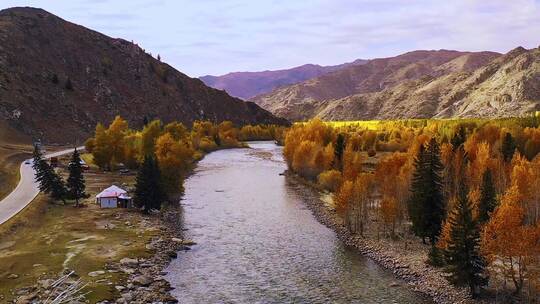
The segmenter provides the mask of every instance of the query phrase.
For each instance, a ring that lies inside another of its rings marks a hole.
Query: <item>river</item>
[[[287,169],[281,153],[282,148],[268,142],[253,142],[250,149],[232,149],[213,152],[200,161],[194,174],[185,181],[185,195],[181,202],[183,209],[183,224],[186,229],[186,237],[198,242],[190,251],[180,252],[177,259],[168,266],[166,278],[175,289],[171,293],[182,303],[409,303],[420,304],[433,302],[407,288],[404,283],[394,278],[392,274],[342,243],[331,230],[318,222],[302,202],[307,199],[317,199],[316,192],[298,188],[304,186],[289,182],[287,177],[278,174]],[[309,198],[306,193],[314,193]]]

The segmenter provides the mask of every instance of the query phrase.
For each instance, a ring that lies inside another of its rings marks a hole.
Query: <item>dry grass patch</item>
[[[0,300],[5,301],[15,298],[13,294],[17,289],[34,285],[39,280],[56,276],[66,269],[74,270],[88,285],[87,290],[92,292],[87,297],[91,302],[114,298],[119,295],[114,286],[126,278],[124,273],[107,271],[107,264],[119,260],[124,257],[147,257],[152,253],[145,247],[150,238],[159,234],[159,230],[153,226],[154,219],[144,217],[135,210],[115,209],[101,209],[93,203],[95,194],[112,183],[129,185],[133,183],[134,176],[125,176],[114,173],[91,170],[86,173],[87,192],[92,196],[84,202],[85,206],[78,208],[68,205],[51,204],[45,195],[39,195],[32,204],[0,229]],[[103,274],[92,276],[88,273],[104,270]],[[65,165],[69,156],[61,158],[61,163]]]

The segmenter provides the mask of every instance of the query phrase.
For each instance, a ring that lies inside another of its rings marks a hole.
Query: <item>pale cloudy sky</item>
[[[234,71],[253,71],[284,68],[310,63],[326,65],[343,63],[360,58],[371,58],[391,56],[417,49],[450,49],[476,51],[487,50],[506,52],[517,46],[531,48],[540,46],[540,0],[421,0],[239,0],[66,0],[0,0],[0,7],[23,6],[41,7],[69,21],[80,24],[111,36],[132,40],[154,54],[160,54],[163,59],[181,71],[193,77],[208,74],[218,75]]]

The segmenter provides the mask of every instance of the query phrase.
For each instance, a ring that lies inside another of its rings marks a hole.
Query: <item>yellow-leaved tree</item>
[[[181,186],[181,182],[188,169],[193,157],[194,152],[188,144],[188,142],[175,140],[170,133],[165,133],[157,138],[155,146],[155,154],[158,161],[161,172],[162,180],[166,193],[173,194],[177,194],[182,190]]]
[[[116,116],[112,123],[109,126],[107,131],[110,141],[110,147],[112,155],[112,163],[114,164],[124,162],[125,151],[124,144],[124,138],[128,129],[128,122],[119,116]]]
[[[525,280],[534,280],[537,278],[532,277],[530,270],[534,269],[533,265],[537,262],[538,255],[540,254],[540,241],[539,228],[535,225],[527,225],[525,222],[525,208],[522,207],[521,203],[523,196],[515,184],[503,195],[500,206],[494,212],[490,220],[484,228],[482,239],[482,250],[490,264],[492,268],[496,270],[493,274],[500,274],[506,279],[510,279],[514,284],[516,293],[520,291],[524,284]]]
[[[111,163],[113,155],[112,147],[111,143],[111,139],[105,127],[99,122],[96,127],[94,140],[92,146],[92,153],[95,164],[101,168],[111,170]]]
[[[146,156],[150,156],[154,154],[155,150],[155,143],[157,139],[162,133],[162,122],[159,120],[153,120],[148,124],[144,127],[141,133],[141,150],[140,157],[143,158]]]

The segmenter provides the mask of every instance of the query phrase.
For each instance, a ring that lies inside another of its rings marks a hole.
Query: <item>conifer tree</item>
[[[468,286],[473,297],[478,296],[479,288],[487,284],[488,280],[486,273],[486,262],[480,253],[480,233],[477,221],[473,218],[472,211],[472,204],[467,196],[467,188],[463,179],[460,184],[457,204],[449,217],[450,227],[450,239],[445,254],[447,265],[447,272],[450,273],[449,280],[456,285],[468,285]]]
[[[414,161],[414,165],[415,169],[413,173],[411,185],[411,196],[408,202],[408,213],[413,225],[412,229],[416,235],[421,237],[425,243],[425,236],[422,223],[424,222],[423,215],[423,206],[425,199],[425,191],[424,191],[426,164],[426,155],[425,146],[421,145]]]
[[[504,138],[502,143],[501,150],[503,157],[506,162],[509,162],[512,158],[516,148],[516,145],[514,140],[511,134],[507,132]]]
[[[86,197],[85,188],[85,182],[83,174],[83,169],[81,165],[81,160],[80,155],[77,149],[75,148],[70,162],[68,166],[69,174],[67,181],[67,185],[68,193],[71,198],[75,199],[75,207],[79,206],[79,199]]]
[[[493,184],[493,180],[491,171],[488,167],[484,173],[482,179],[482,183],[480,189],[480,199],[478,205],[478,219],[479,223],[484,223],[488,221],[492,212],[495,208],[497,203],[496,198],[496,192]]]
[[[434,137],[426,147],[422,146],[415,161],[415,169],[411,186],[411,197],[408,204],[410,217],[413,224],[413,230],[417,236],[421,237],[425,242],[425,238],[429,238],[432,245],[434,245],[441,230],[442,222],[445,215],[445,210],[443,192],[443,185],[441,173],[443,168],[440,158],[440,152],[439,145]]]
[[[42,178],[43,172],[43,157],[41,152],[38,146],[36,145],[34,146],[33,155],[33,161],[32,166],[34,170],[35,174],[35,180],[39,182]]]
[[[461,125],[460,125],[457,131],[454,135],[451,140],[451,143],[454,151],[456,151],[466,140],[465,128]]]
[[[343,153],[345,149],[345,140],[344,136],[341,132],[340,134],[338,134],[334,148],[335,163],[337,166],[339,169],[342,163]]]
[[[138,208],[142,208],[144,213],[148,213],[152,209],[161,209],[161,204],[165,199],[165,195],[162,189],[161,176],[158,164],[154,156],[147,155],[144,159],[143,163],[139,169],[136,179],[134,202]]]
[[[61,200],[65,205],[65,200],[68,192],[64,181],[61,176],[60,176],[55,172],[53,168],[49,166],[50,168],[51,183],[50,196],[55,200]]]
[[[34,158],[33,167],[35,171],[35,179],[39,184],[39,189],[40,191],[50,195],[54,200],[61,200],[65,203],[67,191],[65,184],[62,178],[55,172],[53,167],[43,158],[40,151],[38,147],[36,146],[33,153]]]

